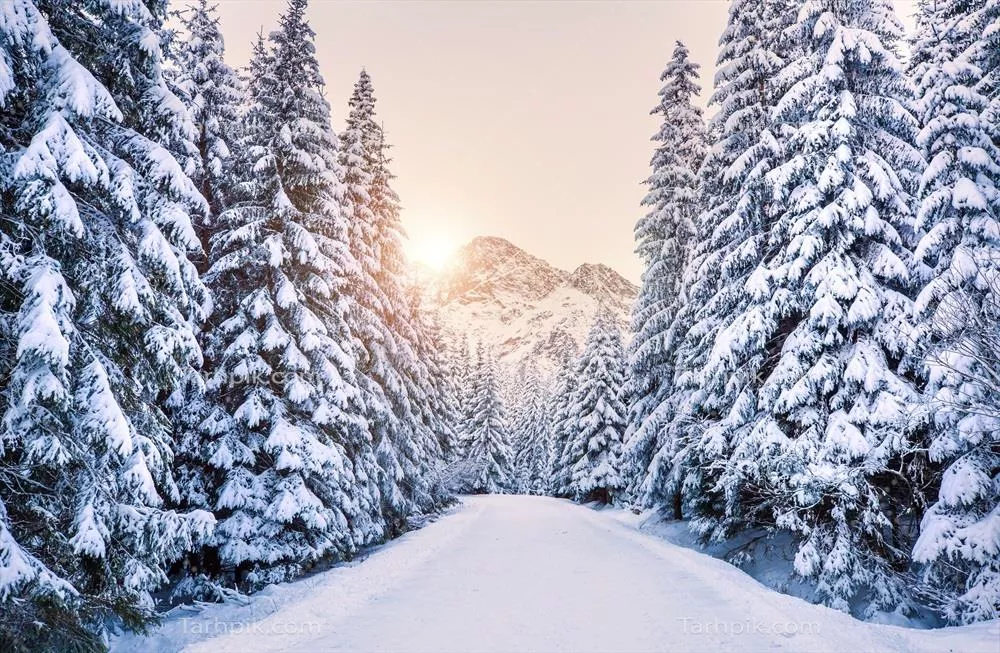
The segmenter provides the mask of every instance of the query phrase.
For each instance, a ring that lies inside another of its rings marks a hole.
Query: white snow
[[[857,621],[846,614],[772,591],[728,563],[637,531],[637,520],[620,511],[597,512],[559,499],[519,496],[466,497],[462,506],[437,522],[382,547],[361,563],[343,566],[297,582],[268,587],[245,604],[208,605],[199,611],[175,608],[160,629],[147,638],[128,636],[113,640],[112,651],[251,653],[270,651],[759,651],[900,651],[910,653],[951,651],[996,653],[1000,639],[1000,621],[936,630],[919,630]]]

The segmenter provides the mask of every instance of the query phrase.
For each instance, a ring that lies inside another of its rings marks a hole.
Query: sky
[[[728,3],[724,0],[491,1],[487,0],[311,0],[308,16],[317,36],[317,50],[336,129],[343,124],[352,87],[362,66],[371,74],[378,101],[377,110],[393,146],[395,187],[401,198],[410,258],[438,266],[451,251],[478,235],[500,236],[557,266],[571,270],[583,262],[605,263],[635,281],[642,270],[633,250],[632,228],[643,212],[640,203],[658,122],[648,113],[656,103],[660,74],[680,38],[702,68],[705,104],[711,84],[718,39],[724,27]],[[285,0],[217,0],[230,65],[245,66],[256,31],[274,29]],[[897,2],[899,14],[912,13],[912,2]]]

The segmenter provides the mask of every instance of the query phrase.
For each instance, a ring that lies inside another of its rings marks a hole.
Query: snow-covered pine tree
[[[175,14],[182,28],[169,41],[167,76],[184,104],[192,126],[191,147],[175,154],[207,203],[207,210],[193,222],[204,253],[195,260],[202,272],[207,271],[211,231],[216,225],[237,181],[232,169],[230,145],[236,142],[240,111],[245,102],[244,85],[235,72],[224,60],[225,48],[215,5],[201,1]],[[201,456],[201,438],[200,425],[207,415],[209,408],[204,396],[204,377],[200,373],[191,375],[168,401],[177,441],[175,471],[180,497],[180,505],[212,509],[206,497]],[[194,565],[204,568],[195,554]],[[187,587],[174,588],[185,594]]]
[[[513,469],[513,458],[510,439],[503,406],[500,400],[495,361],[491,352],[486,352],[481,343],[477,349],[477,360],[473,378],[475,392],[470,422],[464,427],[468,437],[468,446],[466,456],[473,468],[474,475],[465,491],[477,493],[503,493],[509,491]]]
[[[930,268],[930,276],[917,298],[918,337],[926,356],[927,383],[924,390],[930,421],[929,453],[931,461],[944,467],[936,502],[925,512],[912,557],[924,566],[924,579],[932,589],[931,595],[943,597],[938,606],[951,622],[963,623],[996,617],[1000,604],[1000,425],[997,419],[1000,397],[996,386],[995,321],[1000,300],[1000,172],[1000,129],[989,117],[989,99],[978,90],[984,86],[984,71],[978,65],[987,49],[980,19],[985,0],[941,0],[923,3],[914,48],[922,127],[917,141],[929,163],[921,179],[916,229],[923,234],[914,254]]]
[[[999,284],[986,299],[979,292],[953,291],[948,298],[948,307],[936,310],[937,328],[949,335],[936,341],[937,351],[930,356],[931,380],[946,379],[955,387],[936,391],[928,407],[943,412],[931,433],[929,451],[931,459],[939,464],[936,501],[924,514],[920,525],[921,531],[913,550],[913,561],[923,565],[922,593],[952,624],[994,619],[1000,607],[1000,508],[996,489],[1000,450],[997,439],[999,387],[996,382],[1000,367],[1000,290]]]
[[[550,462],[549,458],[551,434],[548,425],[548,409],[551,404],[551,393],[544,393],[534,403],[534,427],[528,445],[530,449],[530,453],[527,459],[530,463],[524,468],[526,485],[525,490],[531,494],[542,495],[547,493],[548,487]]]
[[[769,128],[781,81],[775,77],[791,47],[783,32],[795,14],[794,1],[762,3],[734,0],[730,7],[728,25],[722,37],[712,104],[720,109],[708,126],[710,148],[698,174],[700,213],[695,221],[696,237],[683,274],[681,303],[673,320],[671,338],[673,376],[664,400],[656,405],[656,417],[650,423],[660,425],[651,462],[643,479],[632,482],[637,499],[646,505],[671,506],[675,517],[685,502],[696,515],[695,526],[705,534],[722,510],[713,475],[713,459],[706,460],[699,420],[702,415],[715,413],[713,408],[703,403],[708,397],[702,390],[701,372],[708,359],[714,334],[737,309],[743,298],[740,286],[752,269],[761,246],[760,231],[767,219],[762,176],[769,168],[776,141]]]
[[[211,228],[227,205],[227,197],[231,195],[230,187],[235,183],[230,165],[231,146],[236,140],[240,111],[245,102],[243,85],[236,72],[224,61],[225,46],[219,25],[216,6],[208,0],[197,0],[197,3],[177,13],[183,32],[173,44],[174,76],[195,129],[196,156],[185,162],[188,173],[208,204],[208,210],[195,225],[206,251],[209,247]]]
[[[408,515],[432,509],[437,502],[429,490],[430,478],[441,457],[437,434],[433,433],[434,417],[426,415],[421,396],[426,392],[427,372],[417,355],[418,321],[406,294],[406,262],[402,247],[403,233],[399,218],[399,200],[391,186],[388,151],[382,128],[376,121],[374,91],[369,74],[362,71],[352,94],[346,126],[340,137],[340,159],[350,214],[349,247],[360,268],[346,290],[350,328],[359,345],[360,380],[381,472],[379,484],[383,500],[383,512],[393,534],[403,531]]]
[[[867,0],[848,3],[813,0],[805,1],[794,31],[804,51],[782,71],[790,86],[778,104],[775,119],[786,135],[780,162],[767,175],[776,211],[759,264],[740,289],[750,301],[717,336],[703,378],[719,416],[707,422],[705,439],[725,463],[720,480],[726,499],[726,524],[771,524],[798,536],[795,571],[815,583],[821,601],[843,611],[862,598],[870,611],[906,609],[909,600],[898,570],[907,560],[892,543],[894,528],[890,469],[899,469],[911,448],[907,417],[918,396],[906,373],[913,346],[909,294],[914,287],[912,192],[923,161],[913,146],[917,124],[909,109],[912,92],[894,52],[902,27],[886,0]]]
[[[981,35],[981,38],[975,40],[966,55],[982,72],[982,78],[976,89],[991,102],[986,114],[991,124],[1000,124],[1000,0],[978,0],[975,4],[979,9],[970,13],[971,26],[969,32]]]
[[[201,361],[193,327],[203,317],[208,297],[188,256],[200,250],[191,217],[205,211],[204,201],[169,150],[180,149],[191,130],[182,106],[164,80],[160,37],[164,15],[163,3],[54,2],[41,0],[8,0],[0,6],[0,229],[0,415],[0,613],[0,649],[17,650],[97,649],[108,626],[143,627],[154,615],[151,593],[166,580],[165,568],[211,529],[212,515],[199,510],[185,515],[164,508],[178,498],[171,471],[174,444],[163,402]]]
[[[441,335],[442,341],[458,344],[445,350],[447,369],[451,379],[454,414],[453,428],[455,433],[455,446],[442,473],[443,484],[454,492],[466,491],[475,476],[475,468],[469,457],[470,441],[468,429],[473,423],[477,371],[481,366],[476,363],[470,353],[469,341],[466,335],[460,336],[452,331]]]
[[[620,472],[622,444],[626,427],[626,407],[621,399],[624,380],[625,356],[619,328],[605,308],[601,308],[596,316],[579,363],[580,377],[569,412],[579,429],[573,437],[579,444],[572,449],[579,454],[571,459],[571,489],[574,497],[584,502],[597,501],[607,504],[621,499],[625,484]]]
[[[529,494],[543,494],[546,489],[545,485],[548,478],[548,428],[546,412],[549,404],[549,396],[537,366],[532,362],[525,367],[523,380],[519,385],[513,432],[516,485],[515,489],[520,493]]]
[[[725,500],[717,481],[731,450],[732,431],[740,426],[740,415],[731,408],[746,399],[745,389],[753,377],[733,360],[710,367],[716,334],[727,328],[748,307],[747,283],[754,270],[773,245],[768,243],[768,229],[773,213],[765,177],[780,149],[781,136],[773,127],[774,108],[788,82],[779,74],[795,47],[786,30],[797,14],[798,0],[760,3],[749,0],[734,0],[730,6],[728,23],[722,37],[712,104],[720,109],[709,126],[713,144],[699,173],[702,212],[697,218],[697,243],[685,272],[685,304],[676,320],[675,377],[671,394],[659,410],[670,414],[643,488],[648,505],[672,505],[676,515],[680,498],[692,515],[694,528],[704,536],[725,536],[719,520],[726,513]],[[705,429],[704,420],[723,418],[717,425],[729,433]]]
[[[636,250],[644,264],[642,281],[632,314],[632,328],[635,335],[629,347],[629,423],[622,463],[623,480],[630,486],[632,496],[639,494],[654,452],[660,450],[658,434],[672,419],[670,397],[674,373],[674,356],[681,330],[676,322],[684,300],[683,275],[690,258],[699,206],[697,174],[706,153],[706,134],[701,110],[691,103],[699,93],[698,65],[690,61],[687,47],[678,40],[670,61],[660,78],[664,85],[659,93],[660,101],[651,113],[662,116],[662,125],[652,140],[657,144],[651,163],[652,173],[645,183],[649,190],[642,203],[651,208],[635,227]],[[672,491],[679,511],[680,492],[675,486]],[[643,488],[641,501],[648,501],[652,494]]]
[[[336,158],[337,147],[315,55],[314,34],[305,19],[306,0],[291,0],[267,46],[259,39],[249,75],[251,100],[234,166],[243,181],[212,240],[211,267],[206,276],[215,294],[217,309],[205,348],[209,364],[208,397],[215,410],[203,423],[208,495],[220,521],[215,542],[222,569],[234,569],[236,581],[251,587],[294,575],[323,556],[343,554],[382,537],[377,496],[371,496],[351,463],[364,457],[367,443],[358,411],[353,364],[340,294],[345,276],[356,267],[345,248],[346,232]]]
[[[457,410],[456,421],[457,448],[456,455],[460,459],[465,457],[468,443],[468,434],[465,428],[471,419],[471,408],[473,397],[474,372],[475,367],[470,348],[470,344],[467,336],[458,337],[454,334],[450,334],[452,341],[457,340],[459,345],[451,349],[450,366],[456,385],[456,393],[455,397]]]
[[[435,315],[422,309],[422,289],[411,283],[407,290],[409,298],[412,328],[417,339],[414,345],[418,369],[421,373],[411,391],[411,400],[418,409],[420,418],[434,442],[423,448],[428,460],[428,474],[431,481],[430,489],[434,507],[438,507],[451,502],[454,498],[442,481],[444,468],[456,460],[459,448],[458,433],[458,390],[449,368],[449,354]]]
[[[529,466],[528,456],[529,428],[525,428],[528,424],[531,402],[526,386],[532,381],[529,371],[534,374],[535,370],[523,369],[514,369],[506,388],[502,388],[501,400],[508,408],[507,413],[512,447],[513,467],[510,484],[510,492],[517,494],[528,494],[525,469]]]
[[[451,349],[436,316],[432,315],[428,317],[429,328],[427,334],[434,344],[434,376],[442,402],[442,409],[437,412],[438,418],[442,420],[446,429],[446,436],[441,439],[441,448],[444,463],[448,464],[456,460],[461,452],[461,415],[460,404],[461,392],[452,363],[454,359]]]
[[[565,497],[572,497],[572,465],[571,460],[575,460],[573,448],[579,441],[576,437],[579,430],[572,411],[573,401],[580,379],[579,359],[568,353],[562,362],[556,381],[556,389],[552,399],[550,413],[551,417],[548,426],[551,436],[549,455],[550,459],[549,492],[552,496]]]

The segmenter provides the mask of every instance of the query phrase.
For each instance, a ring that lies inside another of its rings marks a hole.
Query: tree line
[[[644,270],[627,352],[616,351],[617,326],[599,317],[582,356],[566,361],[544,411],[545,457],[532,453],[538,417],[519,418],[512,438],[522,462],[509,470],[515,490],[654,508],[688,523],[704,541],[721,541],[752,531],[794,542],[794,572],[814,588],[816,601],[867,618],[879,613],[917,614],[930,607],[946,622],[959,624],[996,618],[1000,604],[1000,355],[1000,222],[1000,88],[1000,4],[994,0],[931,0],[921,3],[916,32],[907,38],[890,4],[883,0],[733,0],[720,48],[708,121],[694,101],[700,92],[699,68],[679,42],[664,73],[655,114],[661,118],[643,205],[649,209],[634,231]],[[529,382],[513,395],[514,411],[532,416],[537,394]],[[534,470],[541,459],[547,478],[537,482]]]
[[[712,105],[718,112],[705,124],[690,100],[698,90],[697,68],[678,43],[655,112],[663,116],[646,202],[651,211],[636,225],[637,243],[647,267],[634,318],[636,336],[629,355],[631,408],[623,462],[637,501],[685,516],[705,539],[724,539],[753,528],[789,535],[796,541],[795,572],[815,585],[818,600],[843,611],[911,613],[930,605],[952,624],[995,618],[1000,607],[1000,436],[997,429],[996,351],[988,344],[997,332],[1000,144],[998,91],[1000,4],[992,0],[937,0],[921,3],[917,29],[907,43],[890,3],[879,0],[747,2],[733,1],[720,51]]]
[[[694,99],[701,93],[699,69],[680,42],[661,77],[654,152],[635,243],[644,271],[627,344],[611,313],[600,310],[581,352],[569,352],[553,380],[529,364],[511,379],[486,345],[449,347],[407,276],[389,149],[370,77],[362,70],[347,107],[346,127],[335,135],[304,0],[290,0],[274,32],[259,35],[245,71],[227,66],[215,9],[199,0],[168,30],[166,4],[12,0],[0,8],[0,602],[0,643],[9,650],[100,650],[110,630],[142,628],[155,619],[157,601],[211,600],[292,578],[399,534],[461,492],[522,492],[649,508],[685,520],[706,541],[758,531],[794,542],[794,572],[814,586],[817,601],[860,616],[934,608],[950,624],[995,618],[1000,607],[1000,323],[998,266],[1000,1],[928,0],[921,4],[915,33],[907,37],[887,0],[731,0],[707,121]]]
[[[440,473],[455,446],[455,422],[436,325],[419,310],[419,294],[408,279],[387,137],[377,116],[372,79],[362,70],[349,102],[346,127],[335,135],[304,0],[289,0],[273,32],[258,36],[248,68],[238,71],[227,65],[215,7],[201,0],[176,15],[178,29],[168,29],[167,2],[12,0],[0,7],[0,511],[0,648],[11,651],[100,650],[114,629],[141,629],[154,620],[158,601],[221,598],[234,589],[245,592],[297,576],[399,534],[452,500]]]

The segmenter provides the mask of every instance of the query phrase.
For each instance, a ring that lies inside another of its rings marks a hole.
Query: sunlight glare
[[[438,232],[434,233],[411,236],[407,247],[409,257],[412,261],[426,265],[435,270],[441,270],[447,263],[457,248],[457,242],[449,235]]]

